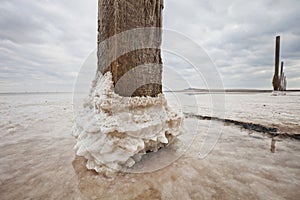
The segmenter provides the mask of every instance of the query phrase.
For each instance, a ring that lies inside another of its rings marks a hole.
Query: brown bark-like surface
[[[108,71],[112,73],[114,85],[117,85],[118,81],[123,77],[127,77],[116,87],[115,92],[123,96],[156,96],[163,91],[161,83],[162,75],[162,62],[160,46],[161,44],[161,29],[156,30],[153,34],[146,34],[134,35],[134,39],[136,41],[147,42],[159,48],[138,48],[119,56],[117,52],[122,52],[126,47],[126,40],[130,41],[133,40],[132,38],[123,38],[114,40],[106,44],[105,48],[99,48],[100,44],[119,33],[137,28],[150,27],[156,27],[161,28],[162,24],[162,18],[163,0],[99,0],[98,3],[98,56],[98,71],[104,74]],[[123,76],[136,67],[142,65],[146,65],[149,66],[127,76]],[[135,83],[142,78],[146,84],[142,85]],[[128,88],[136,88],[135,91],[128,90]]]

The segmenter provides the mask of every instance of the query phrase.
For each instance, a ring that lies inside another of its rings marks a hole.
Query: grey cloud
[[[1,79],[0,86],[0,92],[26,91],[31,90],[37,91],[41,90],[54,91],[58,90],[71,91],[74,83],[76,73],[85,58],[96,46],[96,30],[97,2],[93,1],[86,2],[80,1],[64,1],[28,0],[23,1],[11,0],[9,1],[3,0],[0,6],[0,57],[1,61],[0,66],[0,75]]]
[[[226,0],[220,1],[216,0],[204,1],[191,0],[187,2],[181,1],[170,0],[166,1],[165,18],[165,26],[168,28],[178,30],[192,38],[204,48],[218,67],[222,75],[226,87],[248,87],[271,88],[270,82],[273,76],[274,56],[274,40],[276,35],[281,34],[282,48],[281,57],[286,63],[285,71],[289,82],[289,77],[300,76],[300,69],[294,71],[300,64],[299,62],[292,62],[300,59],[300,33],[300,2],[296,0],[279,1],[267,0],[244,1],[234,0]],[[289,83],[289,87],[300,88],[300,82],[294,81]],[[262,70],[262,74],[256,73]]]
[[[203,47],[218,68],[224,81],[226,87],[261,88],[271,88],[271,83],[274,61],[274,40],[276,35],[281,34],[281,57],[285,64],[285,70],[288,80],[288,88],[300,88],[300,12],[300,2],[296,0],[255,0],[251,1],[229,0],[189,0],[185,1],[171,0],[165,0],[164,19],[164,28],[171,29],[181,32]],[[97,0],[82,1],[78,0],[2,0],[0,6],[0,92],[32,90],[64,90],[71,91],[76,73],[87,56],[96,48],[97,34]],[[190,69],[189,65],[181,60],[174,58],[168,54],[164,54],[163,58],[166,65],[181,73],[185,78],[190,80],[191,85],[200,87],[204,84]],[[190,49],[186,49],[186,53],[195,53]]]

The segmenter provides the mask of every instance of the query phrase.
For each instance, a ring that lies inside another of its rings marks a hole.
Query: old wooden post
[[[280,36],[276,36],[276,40],[275,57],[275,70],[273,80],[273,87],[274,91],[277,91],[279,88],[279,84],[280,86],[278,71],[279,73],[279,66],[280,50]]]
[[[168,106],[167,101],[163,95],[159,95],[162,91],[162,61],[161,57],[162,21],[163,0],[99,0],[98,33],[98,49],[97,53],[98,61],[98,70],[88,97],[82,107],[83,111],[76,117],[73,135],[77,138],[76,155],[84,156],[87,160],[86,167],[101,173],[110,173],[128,169],[141,160],[142,156],[148,152],[156,152],[161,148],[168,145],[181,133],[182,115],[173,110]],[[152,96],[157,98],[144,98],[140,96]]]
[[[161,67],[150,69],[142,73],[139,77],[144,76],[155,76],[159,82],[152,83],[144,85],[136,89],[133,93],[126,90],[128,87],[133,82],[136,77],[126,81],[114,91],[122,96],[156,96],[162,92],[161,80],[162,78],[162,65],[161,50],[158,48],[149,48],[139,49],[132,51],[120,56],[110,63],[106,62],[108,56],[113,54],[124,47],[124,42],[120,41],[116,41],[105,49],[106,53],[100,52],[99,47],[100,43],[117,34],[126,31],[137,28],[148,27],[156,27],[161,28],[162,24],[162,18],[163,0],[99,0],[98,3],[98,55],[98,71],[104,74],[109,70],[112,74],[112,78],[115,85],[127,72],[136,67],[145,64],[152,63]],[[159,28],[159,33],[155,35],[154,39],[152,38],[153,42],[161,44],[161,32]],[[146,38],[135,38],[135,40],[143,40]]]

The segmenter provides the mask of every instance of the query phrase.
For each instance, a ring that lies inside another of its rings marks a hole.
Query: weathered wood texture
[[[124,31],[145,27],[156,27],[161,28],[162,24],[162,18],[163,0],[99,0],[98,5],[98,71],[104,74],[108,71],[112,73],[115,86],[123,76],[134,68],[141,65],[148,65],[148,67],[135,73],[131,73],[124,81],[116,87],[115,92],[123,96],[156,96],[163,91],[161,83],[162,77],[162,62],[160,46],[161,44],[161,29],[157,29],[153,34],[146,34],[134,35],[134,40],[143,42],[146,41],[154,46],[158,46],[158,48],[149,48],[135,49],[120,56],[115,56],[120,52],[127,48],[125,43],[133,39],[127,36],[127,38],[117,39],[107,43],[104,49],[99,47],[101,43],[111,37]],[[137,79],[145,79],[148,84],[141,86],[138,84],[134,85]],[[133,93],[127,88],[132,88],[137,87]]]

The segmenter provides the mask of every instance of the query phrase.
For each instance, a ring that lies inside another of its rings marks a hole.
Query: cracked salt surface
[[[221,137],[212,152],[204,160],[199,160],[199,150],[205,138],[205,134],[210,125],[210,121],[187,118],[184,123],[188,133],[197,130],[196,138],[188,150],[176,161],[164,168],[151,173],[131,174],[120,174],[115,177],[106,177],[85,169],[85,159],[75,157],[73,147],[77,141],[70,135],[73,123],[71,94],[20,94],[16,95],[0,95],[0,112],[1,118],[0,129],[1,133],[0,152],[0,199],[145,199],[289,199],[298,199],[300,195],[300,150],[299,141],[291,139],[284,139],[276,144],[275,154],[270,152],[271,138],[255,132],[249,135],[248,131],[235,126],[225,126]],[[300,103],[300,93],[287,93],[286,96],[272,96],[268,93],[246,94],[227,94],[226,99],[226,118],[281,128],[289,132],[299,133]],[[209,94],[196,95],[201,107],[198,112],[195,105],[187,103],[195,96],[182,94],[177,94],[185,99],[186,104],[182,107],[183,112],[194,112],[195,114],[206,115],[210,114]],[[158,151],[152,159],[158,162],[149,162],[146,158],[144,164],[149,168],[166,158],[172,153],[171,148]],[[172,103],[172,99],[166,94],[168,102]]]

